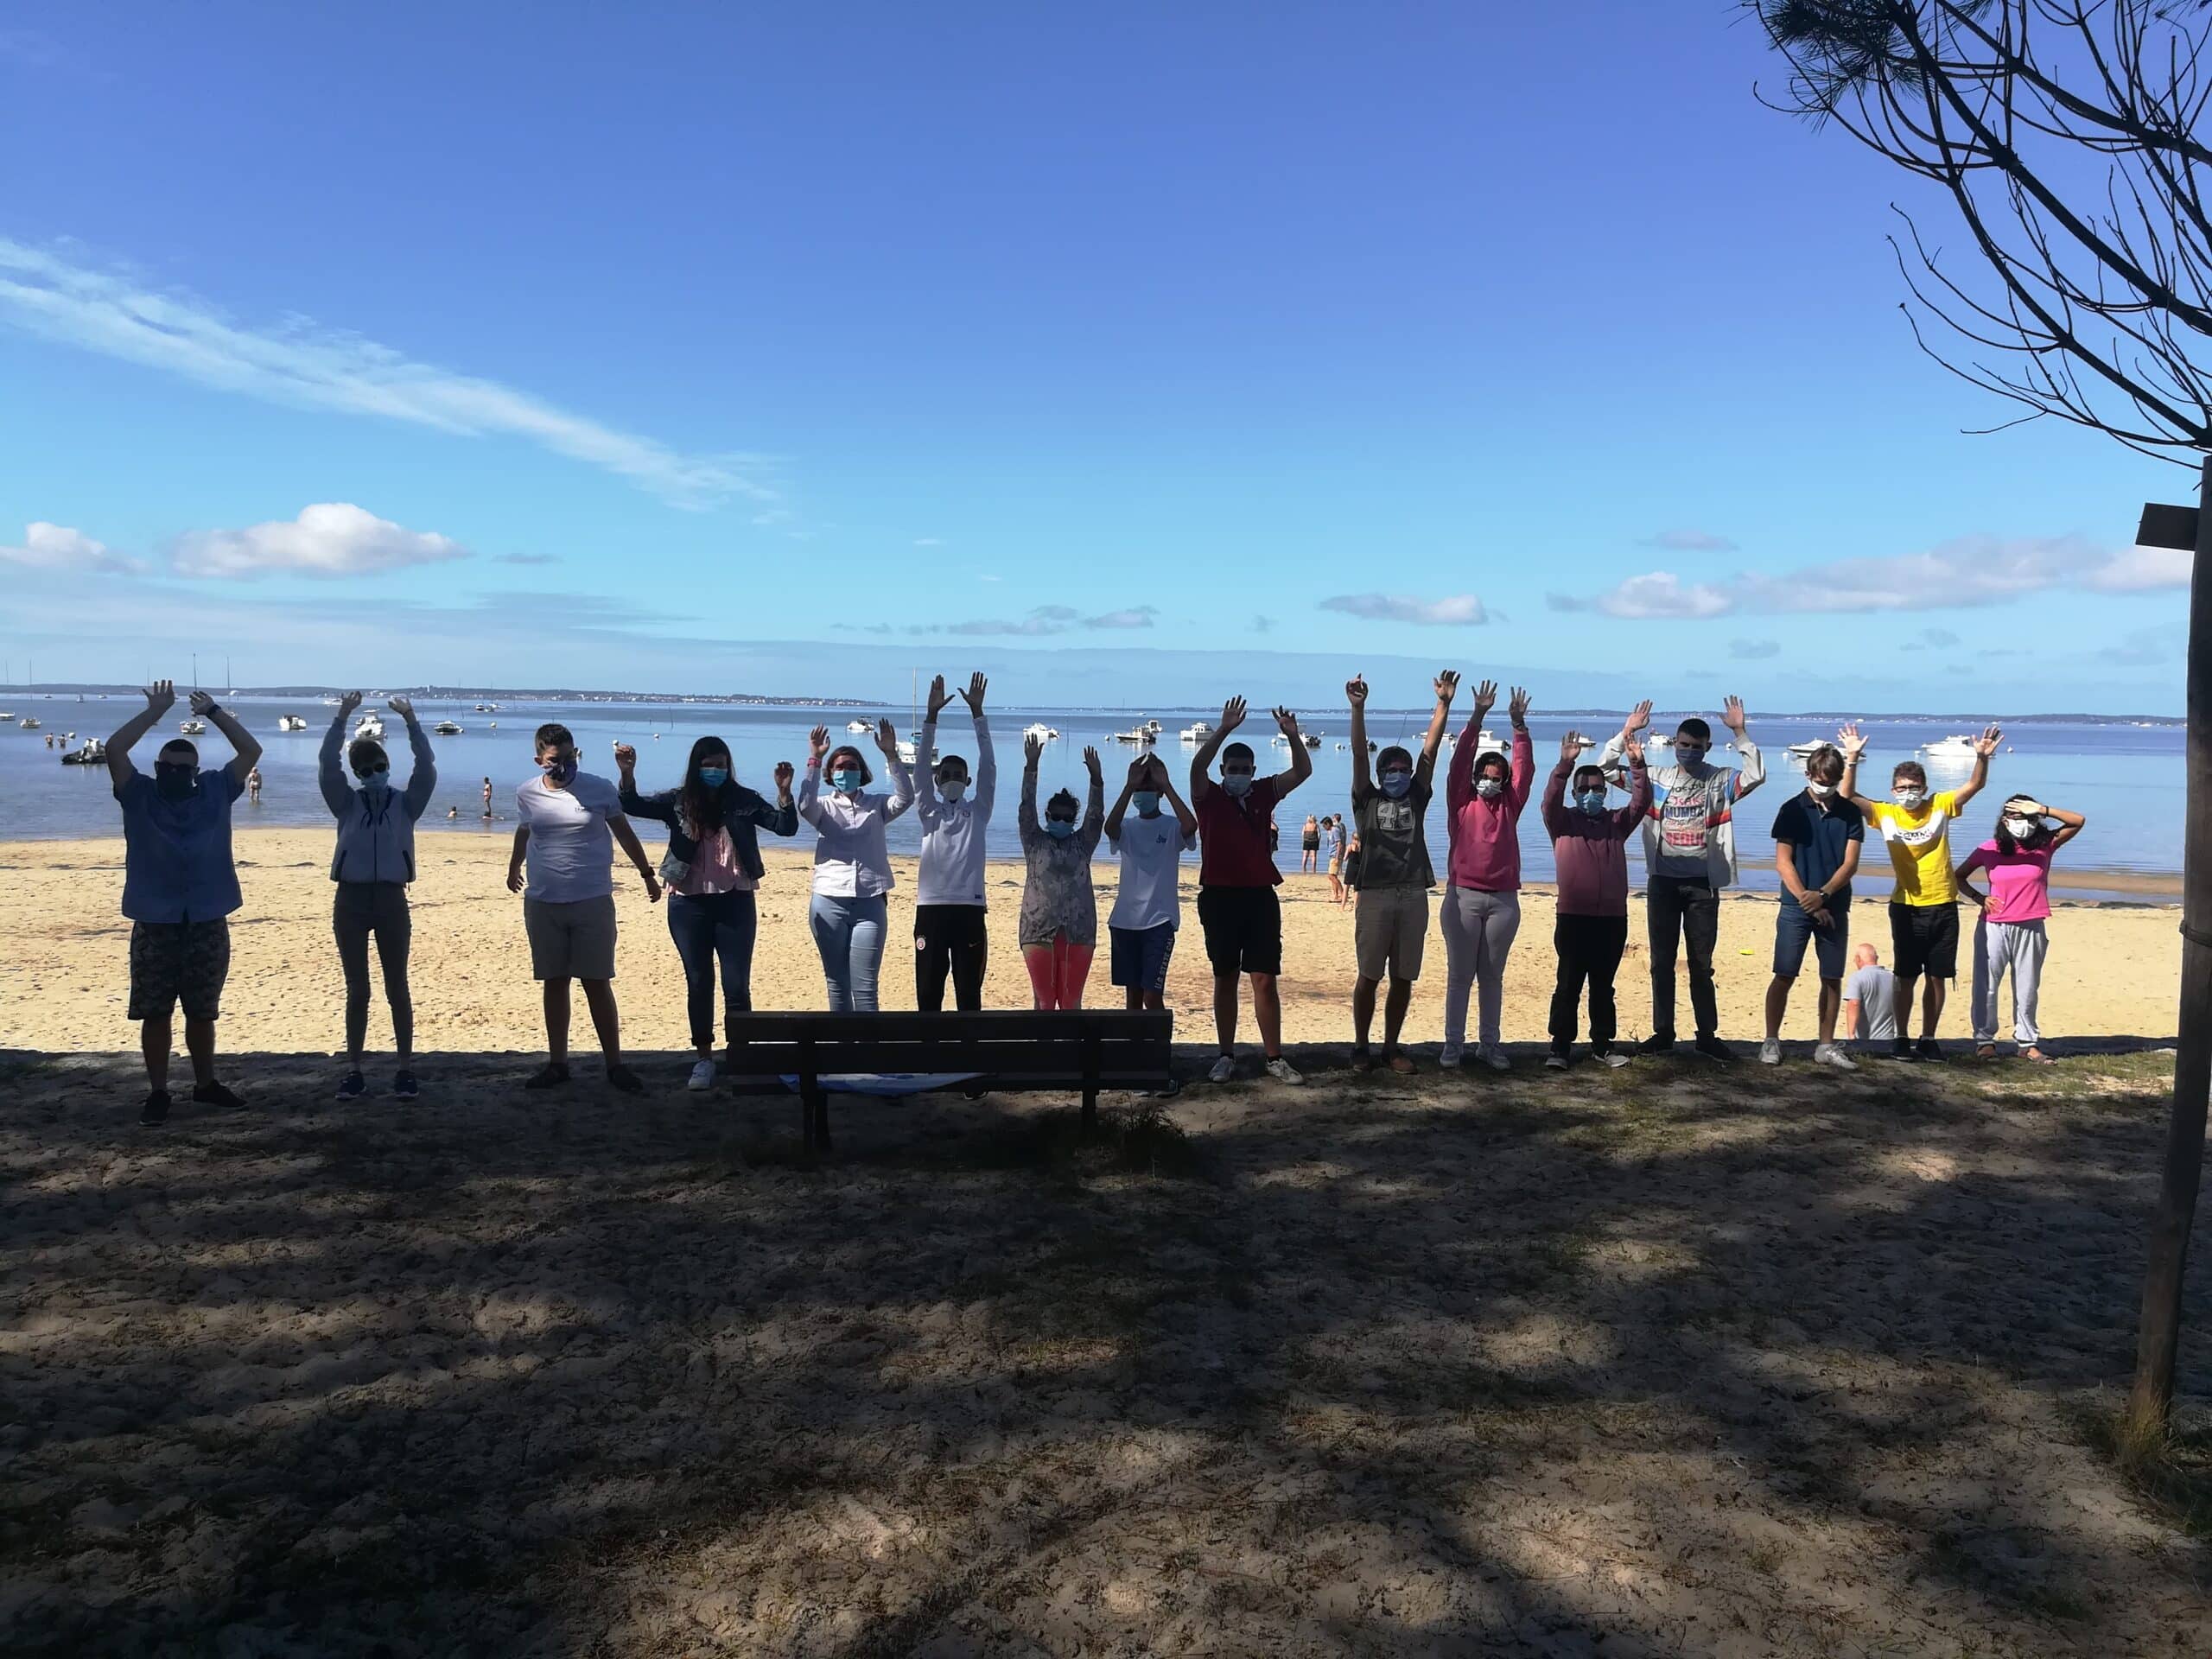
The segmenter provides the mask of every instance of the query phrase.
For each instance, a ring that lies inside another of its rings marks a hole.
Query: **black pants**
[[[1652,983],[1653,1035],[1670,1040],[1675,1035],[1675,975],[1678,940],[1688,947],[1691,1001],[1699,1037],[1715,1035],[1718,1020],[1713,963],[1718,932],[1719,896],[1708,880],[1660,875],[1651,877],[1647,894]]]
[[[962,904],[918,905],[915,920],[915,968],[917,1007],[923,1012],[942,1012],[948,970],[952,982],[957,1008],[963,1012],[981,1010],[987,953],[986,911],[982,906]]]
[[[1558,966],[1549,1025],[1553,1048],[1563,1052],[1572,1046],[1577,1032],[1579,1007],[1586,979],[1588,986],[1590,1041],[1593,1049],[1603,1052],[1610,1045],[1618,1030],[1614,978],[1626,944],[1627,918],[1624,916],[1560,915],[1555,920],[1554,944]]]

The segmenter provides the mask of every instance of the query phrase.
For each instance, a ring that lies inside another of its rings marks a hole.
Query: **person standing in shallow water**
[[[232,844],[232,808],[262,753],[261,744],[207,693],[194,690],[188,700],[194,715],[213,723],[235,751],[226,767],[201,770],[195,746],[182,738],[170,739],[159,750],[152,779],[137,770],[130,751],[175,704],[174,683],[164,679],[146,690],[146,706],[108,738],[105,754],[127,836],[122,912],[130,920],[129,1018],[139,1023],[149,1091],[140,1114],[142,1124],[157,1125],[166,1121],[172,1103],[168,1084],[175,1008],[182,1005],[195,1103],[232,1109],[244,1103],[216,1078],[216,1024],[231,959],[228,917],[242,905]]]
[[[1309,874],[1318,873],[1321,825],[1316,817],[1309,813],[1305,820],[1301,834],[1301,873]]]

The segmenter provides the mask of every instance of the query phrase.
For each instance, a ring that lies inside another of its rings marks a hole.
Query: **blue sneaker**
[[[362,1073],[357,1070],[347,1072],[336,1090],[336,1098],[341,1101],[358,1101],[365,1096],[365,1084]]]
[[[410,1070],[403,1069],[397,1072],[394,1080],[392,1092],[395,1098],[404,1101],[411,1101],[417,1098],[419,1092],[417,1082]]]

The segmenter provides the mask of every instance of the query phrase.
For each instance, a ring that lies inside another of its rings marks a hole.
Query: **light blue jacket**
[[[405,724],[412,757],[412,769],[404,791],[387,791],[381,807],[371,806],[366,791],[348,783],[340,757],[345,746],[344,711],[334,719],[320,749],[318,774],[321,791],[339,826],[330,877],[339,882],[411,882],[416,874],[414,825],[428,806],[437,779],[432,747],[418,721],[410,716]]]

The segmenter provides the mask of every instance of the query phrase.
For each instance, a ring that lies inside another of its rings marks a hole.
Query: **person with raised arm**
[[[1122,989],[1128,1010],[1162,1009],[1167,972],[1179,925],[1179,870],[1182,854],[1197,850],[1198,818],[1173,788],[1170,771],[1156,754],[1146,753],[1131,764],[1122,791],[1105,818],[1103,832],[1121,861],[1116,898],[1109,917],[1110,982]]]
[[[1981,912],[1974,940],[1973,1021],[1977,1059],[1995,1058],[1999,994],[2008,968],[2012,979],[2014,1039],[2020,1058],[2041,1064],[2050,1060],[2041,1047],[2037,1018],[2040,978],[2048,948],[2046,925],[2050,912],[2049,883],[2052,855],[2085,828],[2085,817],[2017,793],[2005,801],[1993,838],[1972,850],[1955,872],[1959,888]],[[1967,880],[1977,870],[1986,872],[1989,885],[1985,893]]]
[[[1849,1071],[1857,1065],[1835,1041],[1845,981],[1852,881],[1859,865],[1866,825],[1860,815],[1839,792],[1845,761],[1838,748],[1823,745],[1807,757],[1807,788],[1783,802],[1771,829],[1781,889],[1771,980],[1765,998],[1766,1029],[1759,1056],[1764,1065],[1781,1064],[1781,1029],[1789,995],[1808,944],[1814,947],[1821,984],[1817,1008],[1819,1038],[1812,1056],[1815,1063]]]
[[[968,760],[957,754],[936,755],[938,716],[951,700],[942,674],[932,681],[918,754],[916,811],[922,832],[914,921],[916,1007],[924,1013],[942,1011],[948,974],[958,1011],[981,1009],[988,949],[985,886],[986,836],[995,802],[995,756],[983,706],[988,681],[979,671],[960,694],[972,717],[977,753],[972,786]]]
[[[1854,722],[1841,728],[1838,737],[1847,763],[1840,788],[1847,799],[1881,836],[1889,851],[1896,880],[1890,906],[1896,988],[1896,1035],[1891,1058],[1942,1062],[1937,1033],[1949,985],[1956,972],[1958,888],[1948,845],[1948,827],[1961,808],[1986,786],[1991,759],[2001,739],[2001,728],[1992,724],[1974,744],[1975,756],[1969,780],[1957,790],[1929,793],[1927,771],[1918,760],[1902,760],[1893,767],[1890,798],[1878,801],[1858,794],[1856,775],[1867,741]],[[1916,1044],[1910,1039],[1916,987],[1924,979],[1921,1003],[1921,1034]]]
[[[1711,765],[1712,728],[1702,717],[1681,720],[1673,737],[1673,763],[1650,769],[1651,802],[1643,832],[1652,995],[1652,1030],[1642,1046],[1645,1053],[1671,1053],[1675,1043],[1676,963],[1679,952],[1687,948],[1697,1054],[1717,1062],[1733,1060],[1733,1052],[1718,1034],[1718,1001],[1712,969],[1719,928],[1719,895],[1737,877],[1733,816],[1738,804],[1765,781],[1763,757],[1748,734],[1746,715],[1740,696],[1725,698],[1722,715],[1742,761],[1736,769]],[[1626,741],[1618,734],[1601,753],[1599,764],[1609,771],[1619,758]]]
[[[1214,1008],[1219,1052],[1208,1073],[1209,1082],[1226,1083],[1235,1077],[1240,975],[1249,977],[1268,1075],[1293,1085],[1304,1080],[1281,1053],[1279,978],[1281,961],[1281,874],[1274,861],[1270,834],[1274,805],[1311,776],[1313,763],[1293,713],[1279,706],[1273,715],[1288,743],[1292,759],[1288,770],[1263,779],[1256,778],[1254,752],[1247,743],[1225,741],[1246,718],[1247,703],[1240,696],[1225,703],[1218,725],[1192,760],[1192,804],[1200,830],[1201,864],[1198,910],[1214,980]],[[1209,775],[1217,753],[1222,765],[1219,783]]]
[[[1459,677],[1455,671],[1441,671],[1433,682],[1434,705],[1418,757],[1395,743],[1377,753],[1370,773],[1365,711],[1370,690],[1362,675],[1346,683],[1353,767],[1351,798],[1359,849],[1359,904],[1354,913],[1355,980],[1351,999],[1355,1037],[1353,1069],[1368,1071],[1375,1063],[1369,1046],[1378,992],[1386,976],[1390,983],[1385,1001],[1382,1062],[1395,1073],[1411,1074],[1416,1066],[1399,1045],[1413,990],[1422,967],[1434,873],[1426,838],[1426,810],[1433,796],[1433,773]]]
[[[580,980],[603,1056],[607,1083],[625,1093],[642,1092],[643,1081],[622,1062],[619,1012],[612,984],[615,973],[617,922],[611,869],[613,845],[618,844],[641,876],[650,903],[661,902],[662,890],[654,867],[623,811],[614,783],[580,770],[575,741],[566,726],[550,721],[537,728],[533,744],[540,774],[517,787],[518,823],[511,850],[507,888],[524,896],[524,918],[534,976],[540,982],[549,1059],[525,1084],[531,1090],[550,1089],[569,1082],[570,982]]]
[[[394,696],[386,705],[404,721],[411,757],[409,779],[404,790],[392,790],[389,755],[379,741],[364,736],[345,744],[346,725],[363,699],[359,691],[346,693],[320,747],[318,787],[338,826],[330,875],[335,886],[332,926],[344,978],[346,1068],[335,1093],[340,1101],[358,1101],[367,1092],[362,1070],[371,992],[368,965],[369,944],[374,939],[394,1034],[396,1066],[391,1094],[401,1101],[416,1099],[420,1089],[413,1071],[413,1013],[409,980],[411,918],[407,890],[416,875],[415,825],[429,805],[437,777],[431,745],[408,697]]]
[[[1083,757],[1090,776],[1089,801],[1078,823],[1077,797],[1063,788],[1051,798],[1040,821],[1036,799],[1042,741],[1032,734],[1024,739],[1025,765],[1019,809],[1019,830],[1027,869],[1018,925],[1019,942],[1033,988],[1033,1007],[1039,1011],[1078,1009],[1096,945],[1096,921],[1095,894],[1090,867],[1103,830],[1104,812],[1102,762],[1096,748],[1086,747]]]
[[[889,793],[869,791],[874,774],[860,748],[848,743],[832,749],[826,727],[816,727],[810,734],[810,755],[798,795],[798,812],[817,830],[809,925],[823,966],[829,1004],[832,1012],[875,1012],[886,931],[887,896],[895,882],[887,849],[886,826],[912,807],[917,796],[911,772],[899,756],[895,730],[887,717],[879,721],[874,738],[893,785]]]
[[[719,736],[702,735],[692,745],[681,785],[650,795],[640,794],[635,783],[636,749],[617,743],[618,799],[626,817],[658,821],[669,830],[668,849],[662,861],[668,928],[685,974],[688,1023],[695,1057],[685,1086],[695,1092],[711,1089],[715,1079],[715,979],[719,963],[724,1039],[734,1053],[738,1017],[751,1009],[750,976],[757,934],[756,891],[766,872],[757,838],[762,830],[785,838],[796,835],[798,819],[792,791],[794,768],[785,760],[772,769],[777,798],[773,804],[735,779],[729,746]]]
[[[1541,818],[1553,841],[1556,884],[1555,950],[1558,971],[1550,1010],[1548,1067],[1564,1070],[1570,1063],[1585,983],[1587,987],[1589,1032],[1592,1057],[1608,1067],[1625,1066],[1629,1058],[1613,1045],[1618,1028],[1615,977],[1627,943],[1628,880],[1624,844],[1645,819],[1652,792],[1640,736],[1649,723],[1652,705],[1648,700],[1629,711],[1618,739],[1627,764],[1629,802],[1620,808],[1609,806],[1607,774],[1599,766],[1576,764],[1592,741],[1575,731],[1567,734],[1541,801]]]
[[[207,693],[194,690],[188,700],[193,715],[213,723],[234,751],[223,768],[201,770],[195,745],[179,736],[160,746],[151,779],[137,769],[130,752],[175,704],[174,683],[164,679],[146,689],[146,705],[106,740],[105,760],[124,821],[126,845],[122,913],[131,921],[128,1018],[138,1022],[149,1092],[141,1109],[141,1123],[157,1126],[167,1119],[172,1102],[168,1084],[175,1008],[182,1007],[195,1103],[234,1109],[244,1103],[216,1077],[216,1025],[230,962],[229,917],[242,903],[232,850],[232,810],[262,753],[261,743]]]
[[[1461,1065],[1471,987],[1478,992],[1478,1056],[1493,1071],[1510,1069],[1502,1042],[1503,976],[1520,920],[1521,861],[1516,827],[1533,784],[1533,747],[1525,721],[1530,696],[1523,688],[1513,687],[1508,702],[1513,729],[1510,759],[1497,752],[1481,753],[1482,724],[1497,700],[1497,686],[1484,680],[1446,774],[1449,851],[1441,925],[1448,959],[1440,1065],[1448,1068]]]

